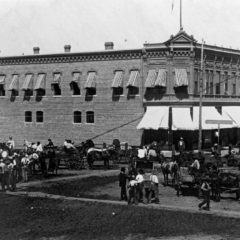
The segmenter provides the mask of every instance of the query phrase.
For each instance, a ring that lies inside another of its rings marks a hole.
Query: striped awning
[[[10,91],[14,91],[12,90],[18,91],[18,83],[19,75],[16,74],[12,76],[12,79],[8,89]]]
[[[139,72],[136,70],[132,70],[134,71],[131,71],[129,79],[127,85],[127,87],[139,87]]]
[[[44,74],[39,74],[37,78],[36,84],[34,88],[34,90],[45,89],[45,79],[46,75]]]
[[[80,79],[80,72],[74,72],[73,75],[72,81],[71,82],[79,83]]]
[[[96,88],[96,72],[89,72],[87,78],[87,79],[85,83],[84,88]]]
[[[153,88],[155,87],[156,75],[156,70],[152,69],[153,70],[149,70],[145,84],[145,87],[148,88]]]
[[[155,82],[155,86],[166,87],[167,79],[167,74],[166,69],[159,69],[159,70],[156,81]]]
[[[62,77],[61,73],[54,73],[53,78],[53,80],[52,84],[60,84],[61,82],[61,77]]]
[[[24,81],[22,88],[22,90],[25,90],[23,91],[27,90],[32,89],[32,83],[33,75],[31,74],[27,74]]]
[[[112,84],[112,88],[119,88],[121,87],[122,89],[123,85],[123,71],[116,71],[115,74]]]
[[[174,86],[177,87],[184,86],[188,86],[188,78],[186,69],[175,69],[175,73]]]
[[[5,77],[7,76],[3,75],[0,75],[0,84],[5,84]]]

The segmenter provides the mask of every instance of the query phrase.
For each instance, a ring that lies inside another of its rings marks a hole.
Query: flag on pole
[[[174,0],[172,0],[172,9],[171,9],[173,12],[174,4]]]

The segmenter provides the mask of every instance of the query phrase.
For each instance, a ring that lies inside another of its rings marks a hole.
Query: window
[[[139,93],[139,88],[138,87],[134,87],[130,86],[128,87],[129,91],[129,95],[138,95]]]
[[[113,95],[123,95],[123,88],[121,87],[116,87],[118,88],[113,88]]]
[[[32,112],[30,111],[26,111],[25,114],[25,122],[32,122]]]
[[[72,75],[72,81],[70,83],[70,88],[72,91],[72,95],[79,95],[81,94],[80,89],[80,72],[73,72]]]
[[[228,77],[227,72],[225,72],[223,77],[224,79],[224,94],[228,94]]]
[[[23,82],[22,90],[25,91],[25,97],[28,97],[33,96],[33,74],[27,74],[25,77],[24,84]]]
[[[219,95],[220,93],[220,83],[221,79],[220,76],[220,72],[216,72],[217,77],[216,80],[215,91],[216,95]]]
[[[45,96],[45,86],[46,78],[46,74],[40,73],[42,74],[38,74],[38,75],[35,87],[34,88],[34,89],[39,97]]]
[[[80,111],[74,111],[73,118],[73,122],[76,123],[81,123],[82,122],[82,118],[81,113]]]
[[[208,69],[205,73],[205,82],[206,80],[205,84],[205,88],[206,88],[204,92],[208,95],[210,91],[210,83],[209,76],[209,72]]]
[[[193,90],[194,94],[199,94],[198,88],[199,76],[199,71],[196,69],[195,68],[194,75],[194,92]]]
[[[54,96],[60,96],[61,94],[61,89],[59,85],[59,84],[54,83],[52,84],[51,85],[51,86],[53,93]]]
[[[87,111],[86,114],[86,123],[94,123],[94,112],[92,111]]]
[[[44,121],[43,114],[43,112],[41,111],[37,111],[36,114],[36,122],[41,123]]]
[[[5,75],[0,75],[0,96],[5,96]]]
[[[87,88],[86,91],[87,96],[91,96],[96,95],[96,88]]]
[[[209,74],[210,90],[209,94],[210,93],[212,95],[213,95],[213,91],[214,87],[213,89],[214,83],[214,78],[213,71],[210,71]]]
[[[12,76],[11,82],[8,89],[10,91],[12,91],[12,96],[19,96],[19,75],[15,74],[13,75]]]
[[[236,73],[233,73],[232,80],[232,95],[236,95]]]
[[[51,86],[53,93],[54,96],[60,96],[61,94],[61,85],[60,87],[62,77],[61,73],[54,73],[53,76],[53,81],[51,85]]]

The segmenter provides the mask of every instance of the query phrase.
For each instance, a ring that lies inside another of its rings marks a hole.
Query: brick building
[[[65,45],[65,53],[40,55],[39,48],[35,47],[33,55],[24,56],[0,57],[0,123],[1,139],[6,139],[10,136],[14,136],[17,146],[22,145],[23,139],[46,142],[49,137],[57,144],[62,144],[65,138],[78,142],[91,138],[97,143],[105,142],[109,144],[115,138],[133,145],[138,145],[154,140],[175,141],[182,134],[187,137],[189,133],[188,129],[180,128],[172,129],[172,123],[176,118],[175,108],[188,109],[189,117],[185,111],[177,118],[194,118],[194,109],[199,103],[199,81],[201,46],[194,38],[181,30],[177,35],[173,36],[166,42],[157,44],[144,44],[143,49],[119,50],[114,50],[112,42],[105,43],[105,50],[97,52],[72,53],[69,45]],[[204,45],[204,89],[203,106],[216,107],[221,115],[224,106],[240,106],[239,73],[239,63],[240,51],[213,46]],[[167,107],[167,123],[165,127],[159,126],[160,130],[153,130],[143,127],[138,131],[137,127],[150,107]],[[228,141],[237,141],[237,130],[232,136],[231,131],[226,131]],[[192,144],[196,139],[197,133],[196,129],[189,129],[195,133],[190,141]]]

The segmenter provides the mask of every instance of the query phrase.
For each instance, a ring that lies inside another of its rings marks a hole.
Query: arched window
[[[94,123],[94,112],[92,111],[87,111],[86,114],[86,123]]]
[[[26,111],[25,114],[25,122],[32,122],[32,112],[30,111]]]
[[[82,122],[82,118],[81,111],[74,111],[73,118],[73,122],[76,123],[81,123]]]
[[[44,120],[43,116],[43,112],[41,111],[37,111],[36,114],[36,122],[43,122]]]

